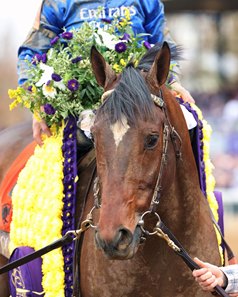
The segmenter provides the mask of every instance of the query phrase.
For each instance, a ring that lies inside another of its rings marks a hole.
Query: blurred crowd
[[[229,89],[210,94],[204,93],[193,94],[199,107],[202,111],[204,117],[208,122],[212,128],[211,142],[210,147],[211,159],[214,166],[214,171],[213,171],[216,181],[216,186],[223,189],[232,188],[238,188],[238,89]],[[237,202],[238,200],[238,194],[237,196]]]

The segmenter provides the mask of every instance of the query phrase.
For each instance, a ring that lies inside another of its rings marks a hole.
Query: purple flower
[[[55,114],[55,112],[56,112],[54,108],[50,103],[49,105],[48,103],[44,105],[44,110],[46,114],[51,115]]]
[[[66,157],[72,157],[73,153],[74,155],[74,150],[68,150],[65,154]]]
[[[51,46],[55,45],[58,41],[59,40],[59,36],[54,37],[53,40],[52,38],[50,42]]]
[[[150,49],[151,47],[150,43],[148,41],[144,41],[143,44],[146,49]]]
[[[32,86],[31,85],[27,87],[27,90],[30,92],[32,92]]]
[[[72,59],[71,61],[74,65],[75,64],[82,60],[82,57],[81,56],[77,56],[77,57]]]
[[[61,76],[55,73],[54,72],[51,76],[54,81],[58,82],[62,80]]]
[[[69,140],[65,141],[62,147],[63,152],[65,152],[67,150],[72,149],[73,145],[74,145],[74,141],[71,139],[67,139]]]
[[[109,24],[111,23],[111,20],[107,18],[102,18],[101,21]]]
[[[124,42],[120,42],[115,45],[115,50],[119,53],[125,52],[127,48],[126,44]]]
[[[41,54],[43,55],[39,54],[35,54],[32,59],[32,64],[35,65],[39,62],[42,61],[42,63],[46,63],[47,61],[47,54],[45,53]]]
[[[41,61],[41,55],[39,54],[35,54],[32,58],[32,64],[35,65],[39,62]]]
[[[45,53],[43,53],[41,57],[41,59],[42,63],[46,63],[47,61],[47,54]]]
[[[63,32],[62,34],[62,38],[69,40],[73,38],[73,33],[71,32]]]
[[[65,220],[68,219],[72,217],[72,214],[68,211],[69,212],[65,212],[63,215],[63,219]]]
[[[78,90],[79,86],[79,82],[75,79],[72,79],[68,81],[67,86],[69,90],[73,92]]]
[[[68,184],[72,184],[74,182],[74,178],[73,174],[68,174],[66,175],[65,175],[64,179],[64,183]]]
[[[124,33],[123,37],[119,39],[129,41],[131,38],[129,34],[128,33]]]

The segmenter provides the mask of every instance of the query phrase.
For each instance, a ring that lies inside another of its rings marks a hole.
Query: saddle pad
[[[10,292],[12,297],[24,296],[35,297],[44,296],[43,288],[41,284],[42,280],[42,276],[41,269],[42,261],[40,257],[36,259],[31,261],[10,271],[9,272],[9,278]],[[12,253],[9,261],[12,262],[21,258],[29,254],[34,252],[34,249],[26,246],[22,246],[15,249]]]
[[[1,211],[0,220],[0,230],[7,232],[10,232],[10,225],[12,217],[12,205],[11,194],[12,190],[16,183],[20,172],[24,167],[26,163],[29,158],[34,152],[35,146],[36,148],[36,143],[32,142],[21,152],[12,164],[6,174],[0,186],[0,207]]]

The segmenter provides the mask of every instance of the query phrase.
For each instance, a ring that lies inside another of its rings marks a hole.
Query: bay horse
[[[86,218],[95,205],[101,206],[93,211],[94,232],[90,229],[84,234],[80,247],[79,261],[76,265],[79,272],[76,281],[80,286],[81,297],[146,297],[205,297],[209,294],[202,291],[194,281],[191,272],[181,259],[157,236],[149,236],[141,230],[141,216],[149,210],[144,228],[154,230],[158,215],[178,239],[190,255],[220,266],[220,257],[217,240],[208,203],[200,188],[199,178],[186,123],[179,104],[165,84],[169,71],[171,56],[169,45],[165,42],[160,49],[153,48],[142,58],[137,67],[130,63],[120,75],[116,75],[100,53],[93,47],[91,53],[91,63],[98,84],[104,88],[103,103],[97,111],[92,131],[95,146],[96,164],[97,169],[93,177],[94,181],[88,189],[82,220]],[[86,186],[88,173],[93,169],[91,167],[81,172],[79,178],[79,189]],[[78,192],[78,205],[80,198],[80,191]]]

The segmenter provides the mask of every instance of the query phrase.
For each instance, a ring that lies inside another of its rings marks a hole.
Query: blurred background
[[[201,0],[197,1],[183,0],[168,0],[164,2],[167,18],[168,26],[175,41],[183,46],[185,59],[182,63],[182,83],[191,93],[195,99],[198,106],[202,111],[204,117],[212,127],[212,134],[210,146],[211,159],[214,166],[214,174],[216,181],[216,189],[222,191],[224,206],[225,237],[238,258],[238,240],[236,232],[238,225],[238,33],[238,0]]]
[[[168,26],[175,41],[183,47],[185,60],[181,63],[182,71],[181,83],[191,92],[198,106],[202,111],[205,118],[211,126],[213,131],[210,145],[212,162],[214,166],[214,174],[216,181],[216,188],[222,191],[225,211],[225,237],[238,257],[238,240],[236,236],[236,229],[238,225],[238,33],[238,0],[202,0],[198,1],[184,0],[164,0],[165,10],[167,18]],[[34,21],[37,10],[41,0],[10,0],[5,2],[4,9],[0,10],[0,93],[0,130],[31,118],[31,114],[25,110],[18,108],[10,112],[9,107],[8,88],[17,88],[16,62],[18,48],[25,38]]]

